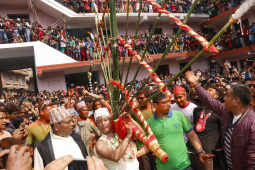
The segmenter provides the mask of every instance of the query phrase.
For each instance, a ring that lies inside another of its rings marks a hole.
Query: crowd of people
[[[212,69],[192,71],[188,71],[167,87],[173,95],[172,99],[164,93],[160,93],[151,100],[146,100],[160,89],[153,79],[146,83],[145,80],[137,81],[131,87],[131,82],[127,83],[126,88],[131,88],[131,95],[137,95],[134,99],[138,104],[143,104],[139,109],[157,139],[161,148],[165,151],[169,158],[164,164],[139,140],[133,137],[132,128],[136,127],[144,136],[148,134],[139,117],[131,110],[131,106],[124,104],[125,110],[120,118],[132,124],[126,127],[127,136],[122,139],[113,129],[111,113],[107,108],[106,94],[108,90],[104,84],[100,85],[96,81],[93,85],[93,93],[88,92],[91,88],[87,85],[80,90],[75,91],[74,85],[68,85],[68,91],[38,92],[20,91],[16,94],[6,94],[6,98],[2,95],[0,105],[0,145],[1,169],[15,170],[20,168],[26,170],[33,168],[37,170],[49,170],[58,169],[64,170],[71,169],[75,166],[83,166],[87,164],[74,164],[76,159],[82,160],[86,158],[89,170],[100,169],[114,170],[118,169],[163,170],[167,169],[194,170],[231,169],[235,170],[246,169],[254,169],[253,158],[255,139],[254,126],[255,118],[254,114],[255,106],[255,61],[248,59],[244,62],[244,70],[239,71],[227,61],[223,63],[217,63]],[[164,83],[170,82],[174,75],[165,75],[159,74],[160,79]],[[125,101],[122,95],[120,104]]]
[[[235,0],[199,0],[193,12],[193,13],[200,14],[204,13],[209,15],[210,17],[211,18],[223,13],[244,2],[245,1]],[[75,12],[80,13],[94,13],[95,11],[95,4],[98,8],[98,12],[101,13],[103,12],[103,7],[101,6],[105,5],[105,1],[103,0],[56,0],[56,1]],[[193,1],[191,0],[168,0],[165,4],[164,8],[170,12],[175,13],[188,13],[191,7]],[[123,0],[116,0],[115,2],[116,8],[116,12],[119,13],[127,13],[128,10],[130,14],[131,13],[136,13],[139,11],[140,7],[140,1],[138,0],[132,0],[129,5],[128,7],[128,2],[127,0],[121,1]],[[146,2],[142,2],[141,11],[141,12],[146,13],[157,13],[158,11],[155,7],[151,5],[151,3]],[[157,0],[155,1],[161,5],[163,1],[161,0]]]
[[[40,41],[60,51],[70,57],[78,61],[86,61],[99,59],[98,53],[96,48],[90,37],[82,38],[78,38],[67,33],[65,26],[53,28],[50,26],[44,28],[37,22],[30,24],[30,22],[23,19],[17,18],[16,21],[15,21],[6,17],[0,19],[0,36],[1,44],[12,43],[18,43],[36,41]],[[242,25],[242,29],[235,30],[230,29],[223,34],[214,44],[220,51],[218,52],[224,52],[254,44],[255,44],[255,23],[247,25]],[[201,51],[203,48],[201,44],[186,32],[183,31],[178,37],[167,53],[175,53],[197,51]],[[150,59],[150,54],[163,54],[175,36],[175,32],[171,34],[167,33],[162,33],[160,34],[154,34],[149,44],[149,47],[145,55],[146,59]],[[144,34],[140,34],[135,41],[134,35],[127,35],[127,43],[133,47],[141,56],[144,52],[145,48],[150,33],[152,29],[152,24],[147,33],[146,29]],[[130,57],[127,48],[125,52],[124,44],[119,43],[118,50],[120,59],[125,56]],[[204,33],[198,30],[196,34],[203,36],[208,42],[217,34],[213,33]],[[102,42],[102,49],[104,53],[104,47]],[[121,35],[122,39],[126,37]],[[97,41],[97,37],[95,37],[95,42]],[[105,37],[105,45],[107,41]]]

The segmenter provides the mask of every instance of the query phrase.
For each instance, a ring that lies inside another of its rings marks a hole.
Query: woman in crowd
[[[100,108],[95,111],[94,115],[95,119],[98,129],[102,132],[102,136],[99,139],[96,144],[96,150],[99,156],[99,158],[103,160],[104,164],[107,168],[109,170],[117,170],[121,169],[126,170],[132,169],[133,170],[138,170],[139,168],[139,163],[136,156],[140,154],[138,153],[137,152],[137,148],[135,144],[131,139],[133,134],[132,133],[132,127],[136,126],[138,130],[144,134],[146,134],[145,133],[138,123],[131,118],[130,115],[127,118],[128,121],[133,124],[133,126],[129,125],[127,128],[127,135],[125,139],[121,140],[117,133],[113,133],[112,120],[109,111],[105,108]]]

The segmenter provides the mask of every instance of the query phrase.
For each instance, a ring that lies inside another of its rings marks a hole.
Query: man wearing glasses
[[[138,158],[139,164],[139,169],[142,170],[153,170],[154,168],[155,160],[155,156],[151,154],[153,153],[149,153],[147,154],[142,156]],[[155,110],[153,106],[152,102],[148,101],[139,108],[140,111],[146,121],[154,114]],[[148,87],[144,87],[138,94],[136,100],[137,98],[138,103],[140,104],[147,100],[151,95],[151,91]],[[132,112],[131,115],[131,116],[144,130],[146,134],[146,136],[148,135],[147,132],[136,113]],[[136,143],[137,149],[141,149],[144,145],[140,140],[136,140]]]
[[[204,153],[201,143],[198,137],[194,131],[191,124],[187,118],[182,112],[171,110],[171,106],[169,97],[164,93],[160,93],[155,97],[153,99],[153,103],[156,110],[155,114],[148,120],[148,124],[153,132],[159,143],[162,149],[166,152],[169,157],[168,161],[164,163],[157,158],[156,159],[156,165],[158,170],[172,169],[179,170],[192,170],[190,163],[186,145],[183,133],[186,133],[189,139],[193,145],[195,149],[199,155],[199,160],[204,163],[204,160],[214,156],[214,155]]]
[[[40,116],[38,120],[37,120],[29,126],[28,130],[27,145],[28,146],[31,148],[35,148],[35,145],[46,137],[50,130],[51,129],[50,122],[49,109],[50,111],[53,107],[53,105],[50,101],[46,100],[46,101],[44,100],[40,102],[38,107],[39,109]]]

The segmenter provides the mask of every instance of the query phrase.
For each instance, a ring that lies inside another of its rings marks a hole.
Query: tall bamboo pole
[[[165,84],[164,88],[168,87],[174,80],[178,77],[193,64],[205,51],[203,50],[199,52],[185,67],[178,73],[166,84]],[[226,30],[230,27],[230,23],[228,22],[215,36],[209,43],[208,46],[211,46],[225,31]],[[136,109],[140,107],[145,104],[145,103],[149,101],[159,94],[159,92],[154,93],[150,98],[149,98],[140,104],[134,109]]]
[[[154,24],[151,32],[147,41],[144,52],[141,58],[141,62],[142,62],[145,56],[145,54],[149,46],[149,42],[151,41],[152,37],[153,34],[159,21],[161,14],[162,13],[159,13],[157,18]],[[135,74],[131,83],[130,87],[132,87],[137,76],[140,69],[141,65],[139,65]],[[162,4],[162,6],[163,8],[167,0],[164,0]],[[129,94],[131,90],[131,88],[129,88],[127,95],[129,95]],[[127,77],[129,73],[130,72],[127,72]]]
[[[152,74],[153,73],[154,73],[160,65],[163,60],[170,49],[181,32],[183,30],[179,28],[176,34],[175,33],[175,37],[172,40],[163,54],[161,58],[153,70]],[[188,13],[183,22],[183,24],[186,24],[190,16],[196,5],[198,1],[199,0],[195,0],[192,5],[191,8]],[[144,82],[142,85],[134,95],[132,96],[131,101],[134,99],[147,83],[149,81],[150,77],[148,77]],[[120,114],[129,106],[127,105],[123,108],[122,108],[126,101],[121,105],[122,110],[118,113]],[[139,66],[138,70],[139,72],[139,68],[140,68]],[[136,77],[137,73],[135,76]],[[129,95],[129,90],[128,93]],[[144,53],[145,55],[145,52]],[[126,82],[125,83],[126,85]],[[125,88],[125,85],[124,86]]]
[[[136,42],[139,25],[140,19],[140,17],[142,4],[141,6],[142,2],[142,0],[140,0],[140,5],[138,13],[136,28],[135,36],[135,40]],[[125,89],[127,85],[127,81],[129,73],[129,72],[131,65],[133,56],[131,54],[130,59],[127,71],[124,85],[124,89]],[[123,106],[127,101],[128,100],[124,99],[124,102],[121,103],[120,108],[120,110]],[[126,46],[125,49],[123,61],[123,66],[124,68],[124,62],[125,58]],[[126,44],[127,42],[127,32],[126,30],[125,43]],[[135,44],[134,42],[133,51],[135,48]],[[121,113],[120,111],[119,114]],[[123,70],[123,68],[121,69]],[[127,29],[127,26],[126,27]]]
[[[115,80],[119,80],[119,68],[118,51],[118,43],[117,38],[118,34],[117,25],[116,10],[115,1],[111,0],[109,1],[110,13],[110,24],[112,29],[111,46],[112,55],[113,63],[113,79]],[[112,107],[113,118],[115,119],[117,118],[118,108],[118,101],[119,97],[118,88],[113,88],[113,103],[111,103]]]

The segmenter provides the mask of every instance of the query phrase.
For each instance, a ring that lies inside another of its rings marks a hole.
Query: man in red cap
[[[187,99],[186,94],[186,92],[184,88],[180,86],[175,86],[173,90],[174,90],[174,96],[175,104],[174,104],[171,106],[172,110],[183,112],[186,116],[191,124],[192,126],[193,124],[193,110],[198,106],[186,100]],[[186,134],[184,134],[184,138],[186,143],[187,143],[188,138]]]

